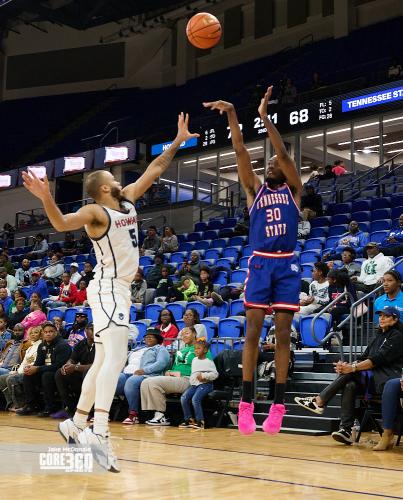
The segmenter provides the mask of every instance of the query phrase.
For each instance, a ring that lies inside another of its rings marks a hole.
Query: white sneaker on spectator
[[[154,417],[146,422],[147,425],[156,426],[170,426],[170,422],[169,421],[162,412],[155,412]]]
[[[77,427],[73,421],[73,419],[69,418],[58,424],[58,428],[59,432],[66,441],[69,444],[73,444],[77,442],[77,438],[78,434],[83,430],[78,427]]]
[[[95,434],[91,428],[92,427],[88,427],[77,436],[77,443],[91,447],[94,458],[100,466],[111,472],[120,472],[117,457],[114,453],[110,440],[109,434],[105,435]]]

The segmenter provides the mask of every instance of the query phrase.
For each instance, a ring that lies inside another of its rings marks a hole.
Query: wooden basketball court
[[[173,427],[153,428],[143,425],[127,427],[113,422],[114,443],[122,470],[120,474],[48,474],[1,476],[1,496],[3,500],[27,497],[31,500],[44,499],[139,499],[144,500],[254,498],[268,499],[282,493],[284,499],[313,499],[380,498],[403,499],[403,446],[387,452],[374,452],[364,444],[368,438],[376,439],[375,435],[363,435],[362,445],[347,447],[334,442],[330,436],[316,437],[283,434],[273,437],[258,432],[249,437],[241,436],[237,431],[224,429],[183,430]],[[0,445],[6,443],[53,444],[61,447],[63,441],[56,429],[57,421],[35,417],[22,417],[1,413],[0,418]]]

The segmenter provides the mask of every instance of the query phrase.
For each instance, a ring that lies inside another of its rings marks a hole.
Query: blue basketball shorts
[[[244,299],[245,307],[266,309],[270,307],[275,310],[288,310],[294,312],[299,311],[299,298],[301,283],[301,278],[298,260],[293,253],[273,253],[254,251],[249,260],[248,267],[248,273],[245,284]]]

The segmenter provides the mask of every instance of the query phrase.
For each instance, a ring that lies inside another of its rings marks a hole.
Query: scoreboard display
[[[394,82],[334,97],[321,99],[310,103],[285,106],[273,103],[268,105],[268,117],[282,134],[298,132],[307,129],[326,127],[332,126],[343,121],[359,119],[371,114],[390,111],[403,106],[403,81]],[[192,131],[197,131],[201,136],[197,139],[192,139],[181,145],[179,153],[186,154],[198,153],[207,150],[231,145],[231,136],[226,117],[217,113],[193,122]],[[256,108],[246,108],[248,109],[237,110],[238,118],[245,141],[252,141],[266,136],[266,130]],[[153,158],[169,147],[171,143],[167,137],[161,137],[161,142],[148,145],[147,150],[149,158]]]

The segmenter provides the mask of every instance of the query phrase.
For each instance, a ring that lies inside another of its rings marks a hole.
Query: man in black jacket
[[[317,396],[309,397],[296,397],[294,402],[313,413],[322,414],[327,404],[338,392],[342,389],[341,422],[339,431],[333,432],[332,437],[337,441],[348,445],[352,444],[351,435],[351,430],[354,420],[355,399],[357,388],[373,394],[382,394],[385,383],[390,379],[400,377],[403,366],[403,325],[399,322],[400,314],[398,309],[394,307],[386,307],[382,310],[377,312],[379,316],[380,327],[379,331],[369,344],[363,353],[351,364],[341,361],[334,363],[336,373],[340,375]]]
[[[310,220],[323,214],[322,199],[321,195],[315,193],[315,188],[310,184],[305,184],[305,194],[302,195],[301,200],[301,210],[303,214],[305,220]]]
[[[70,356],[71,352],[71,348],[63,338],[58,335],[55,325],[51,322],[46,322],[42,325],[43,331],[43,342],[39,345],[36,360],[34,364],[24,368],[23,384],[26,398],[26,405],[15,413],[19,415],[29,415],[37,412],[39,408],[39,389],[43,391],[45,404],[44,409],[37,415],[43,417],[47,417],[56,410],[55,405],[55,394],[57,390],[55,382],[55,372],[66,363]]]

